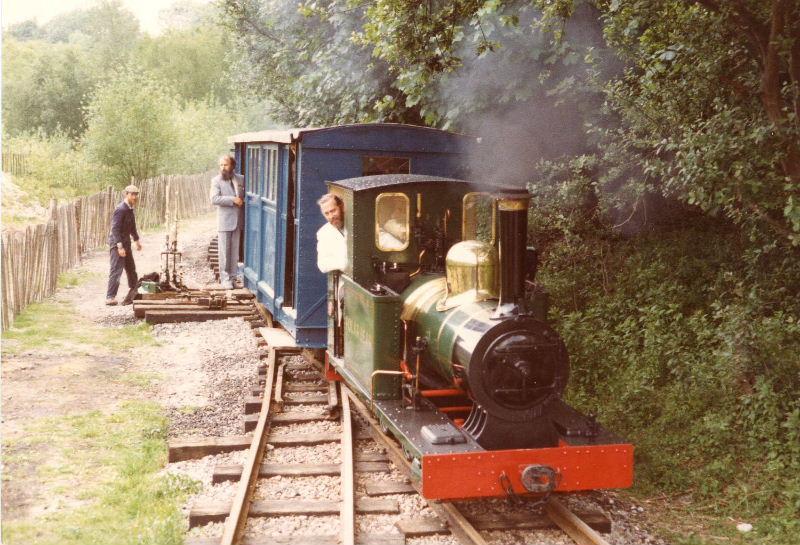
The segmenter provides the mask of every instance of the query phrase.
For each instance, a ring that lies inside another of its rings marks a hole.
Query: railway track
[[[539,514],[526,508],[525,500],[518,500],[519,512],[499,515],[486,508],[492,500],[472,503],[473,509],[465,509],[453,502],[425,501],[402,449],[386,434],[361,401],[344,385],[324,380],[320,363],[308,352],[302,352],[286,332],[271,327],[271,316],[243,289],[227,293],[231,307],[240,307],[264,351],[257,371],[258,385],[244,403],[244,436],[178,439],[170,442],[170,462],[235,451],[247,451],[243,463],[218,465],[213,472],[212,483],[236,482],[234,497],[229,501],[204,501],[193,505],[189,514],[189,528],[213,525],[212,536],[187,538],[187,545],[279,544],[288,545],[401,545],[411,538],[451,534],[453,541],[466,545],[485,545],[491,532],[526,532],[560,528],[580,545],[607,545],[607,541],[594,529],[610,532],[610,520],[601,512],[573,513],[556,499],[550,499]],[[274,499],[277,480],[323,479],[338,481],[338,492],[334,498],[312,499],[294,497]],[[279,517],[303,517],[330,521],[335,530],[317,534],[278,535],[259,529],[257,521]],[[370,525],[357,523],[374,515],[392,519],[394,531],[364,531]],[[165,300],[162,306],[183,317],[198,310],[181,308],[181,301]],[[141,314],[163,309],[156,300],[143,301],[135,311]],[[271,459],[271,454],[281,449],[301,452],[289,460]],[[399,498],[409,498],[417,513],[402,512]],[[208,255],[211,267],[216,267],[216,241],[211,242]],[[212,293],[191,294],[195,301]],[[430,516],[418,515],[426,508]]]
[[[235,544],[259,545],[268,543],[324,545],[328,544],[401,545],[409,538],[451,534],[458,543],[480,545],[488,542],[485,534],[498,531],[529,531],[560,527],[579,544],[601,545],[607,542],[585,522],[608,532],[611,523],[601,513],[584,513],[577,517],[556,500],[549,500],[544,514],[535,515],[528,511],[516,516],[483,516],[465,512],[453,502],[425,502],[411,476],[411,466],[393,440],[384,435],[361,401],[343,385],[325,381],[315,365],[294,346],[286,333],[276,329],[261,328],[268,346],[258,372],[260,385],[245,402],[245,428],[251,435],[223,438],[176,440],[170,444],[170,462],[229,451],[249,449],[242,465],[221,465],[214,468],[213,483],[236,482],[236,494],[231,502],[204,502],[193,505],[189,515],[190,528],[214,523],[221,530],[216,536],[187,539],[187,545]],[[340,492],[335,499],[270,499],[270,480],[278,479],[338,479]],[[315,535],[285,535],[261,534],[255,527],[258,521],[275,517],[338,518],[337,531]],[[394,520],[395,532],[365,532],[357,522],[379,514]],[[291,463],[271,460],[269,453],[281,449],[304,449],[305,460]],[[435,516],[421,516],[402,512],[398,503],[400,497],[411,498]],[[328,431],[320,431],[320,424],[328,424]],[[392,476],[390,461],[397,468]],[[399,474],[405,477],[405,481],[394,479]]]
[[[190,528],[212,524],[220,531],[211,536],[188,538],[187,545],[237,544],[332,545],[402,545],[409,539],[450,534],[455,542],[466,545],[486,545],[489,532],[531,531],[560,528],[578,545],[607,545],[607,541],[594,530],[610,531],[610,520],[600,512],[574,514],[555,498],[548,501],[541,513],[532,513],[520,500],[521,511],[512,515],[480,514],[481,509],[464,510],[453,502],[426,501],[420,494],[420,487],[401,448],[385,434],[362,402],[344,385],[324,380],[320,365],[308,352],[302,353],[287,332],[272,328],[271,316],[244,289],[228,292],[228,312],[239,312],[249,322],[264,351],[257,372],[259,385],[244,402],[244,436],[175,440],[170,442],[170,462],[235,451],[247,451],[242,464],[217,465],[213,472],[212,483],[236,482],[235,495],[231,501],[196,503],[189,513]],[[252,528],[255,521],[279,517],[337,518],[336,532],[291,535],[260,532]],[[275,498],[270,479],[338,479],[338,493],[333,499]],[[199,316],[197,309],[182,308],[181,300],[147,300],[134,310],[145,317],[189,312]],[[358,518],[379,515],[394,517],[394,532],[359,532]],[[401,514],[399,497],[414,497],[418,507],[426,507],[431,516]],[[300,463],[272,460],[269,453],[281,449],[304,450]],[[208,247],[208,262],[218,276],[217,249],[215,239]],[[192,293],[193,302],[210,294]],[[392,476],[391,463],[396,468]]]

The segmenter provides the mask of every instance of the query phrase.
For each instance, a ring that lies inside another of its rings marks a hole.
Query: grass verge
[[[113,328],[102,327],[80,316],[70,303],[51,299],[43,302],[32,304],[17,316],[12,327],[3,334],[3,351],[12,355],[32,350],[60,354],[91,353],[98,348],[116,352],[122,352],[141,346],[156,345],[157,341],[151,335],[152,327],[145,322]]]
[[[186,496],[199,488],[199,483],[183,477],[158,475],[166,460],[167,423],[161,407],[151,402],[132,401],[124,404],[118,411],[108,415],[96,411],[76,416],[43,419],[34,424],[24,440],[24,445],[6,445],[4,449],[28,453],[27,462],[34,465],[61,499],[50,513],[22,521],[4,521],[2,534],[3,543],[48,545],[123,544],[179,544],[183,541],[184,523],[179,506]],[[13,470],[4,476],[5,480],[13,480]]]

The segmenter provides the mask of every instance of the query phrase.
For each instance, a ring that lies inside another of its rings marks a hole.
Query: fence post
[[[51,198],[48,216],[48,224],[46,233],[47,257],[45,264],[46,269],[45,282],[45,291],[42,295],[55,291],[60,266],[59,255],[60,250],[59,246],[58,217],[57,199]]]

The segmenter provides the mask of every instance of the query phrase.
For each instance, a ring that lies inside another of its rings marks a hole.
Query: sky
[[[36,19],[37,23],[41,24],[46,22],[56,15],[90,6],[91,2],[84,0],[2,0],[2,27],[5,28],[9,25],[31,19]],[[159,21],[159,12],[175,3],[175,0],[122,0],[123,5],[138,17],[141,29],[151,34],[157,34],[162,30]],[[205,3],[209,0],[199,0]]]

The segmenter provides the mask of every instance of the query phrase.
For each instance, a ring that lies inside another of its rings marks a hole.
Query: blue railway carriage
[[[327,340],[326,277],[316,268],[316,233],[324,221],[316,202],[326,191],[326,182],[356,177],[385,174],[422,174],[446,177],[463,177],[468,154],[476,143],[474,138],[430,128],[398,124],[356,124],[325,128],[301,128],[244,133],[231,137],[239,173],[244,176],[247,196],[244,245],[245,283],[301,347],[324,348]]]

